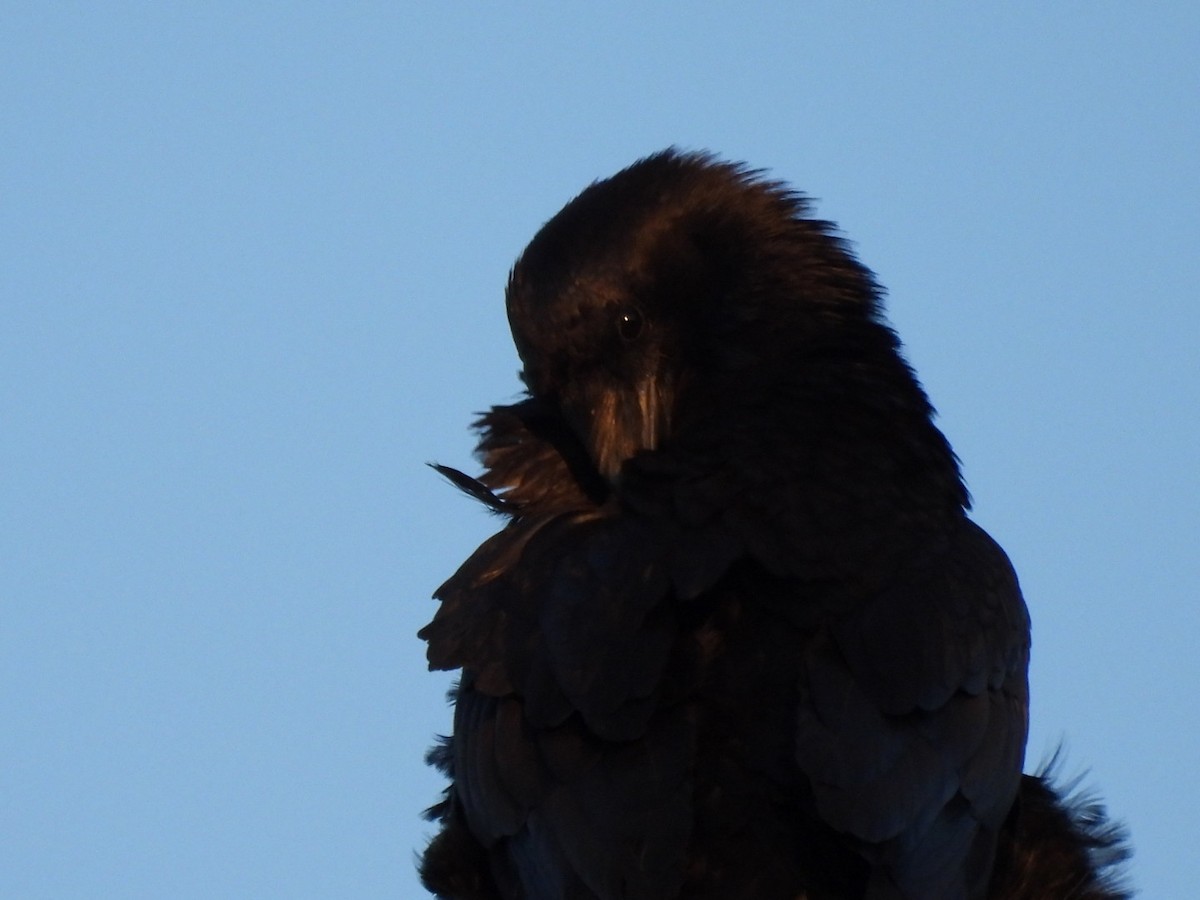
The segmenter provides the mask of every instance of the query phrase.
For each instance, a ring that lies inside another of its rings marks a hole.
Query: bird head
[[[514,265],[507,289],[508,317],[530,395],[555,409],[600,476],[615,484],[627,462],[641,454],[672,448],[694,452],[716,437],[741,443],[714,452],[751,459],[765,448],[800,447],[801,455],[832,443],[825,431],[858,422],[890,441],[897,419],[913,420],[934,451],[954,464],[949,448],[929,422],[932,409],[900,353],[894,333],[882,320],[878,289],[870,272],[858,263],[830,224],[810,217],[806,199],[755,171],[702,154],[666,150],[588,187],[542,227]]]

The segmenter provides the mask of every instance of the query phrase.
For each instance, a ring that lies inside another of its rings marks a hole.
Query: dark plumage
[[[1004,551],[966,517],[969,500],[954,457],[882,311],[875,280],[800,196],[742,167],[668,150],[591,186],[542,228],[516,264],[506,292],[528,398],[493,410],[479,420],[482,477],[442,471],[508,520],[436,594],[442,606],[424,631],[431,668],[461,670],[453,736],[430,755],[453,782],[432,814],[443,826],[421,860],[424,883],[443,898],[807,899],[1117,898],[1110,874],[1123,846],[1093,808],[1073,809],[1042,778],[1021,775],[1027,727],[1029,619]]]

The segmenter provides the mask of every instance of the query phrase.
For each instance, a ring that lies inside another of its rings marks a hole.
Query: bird
[[[1018,900],[1122,898],[1126,836],[1095,801],[1058,784],[1053,770],[1023,775],[1029,706],[1030,618],[1014,571],[1002,548],[969,517],[971,502],[958,462],[884,312],[882,289],[833,224],[815,216],[808,198],[759,170],[703,152],[667,148],[589,185],[538,231],[509,273],[505,302],[525,393],[477,419],[479,476],[437,464],[437,471],[500,517],[502,524],[435,593],[439,608],[421,632],[431,670],[462,670],[451,695],[455,725],[427,757],[450,779],[443,798],[427,812],[441,827],[418,861],[423,885],[438,897],[460,900]]]

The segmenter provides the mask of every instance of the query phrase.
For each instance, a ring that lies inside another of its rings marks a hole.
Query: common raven
[[[528,395],[479,419],[481,477],[437,468],[507,520],[436,593],[441,607],[422,632],[432,669],[463,670],[455,693],[454,733],[429,755],[452,780],[444,799],[429,812],[442,826],[420,861],[424,884],[441,897],[463,900],[663,900],[676,897],[721,900],[947,900],[1123,897],[1113,870],[1125,847],[1100,810],[1063,799],[1045,777],[1022,776],[1028,713],[1029,618],[1013,571],[1002,549],[966,515],[970,502],[955,458],[884,314],[874,277],[800,195],[750,169],[702,154],[667,150],[588,187],[538,232],[510,273],[506,305]]]

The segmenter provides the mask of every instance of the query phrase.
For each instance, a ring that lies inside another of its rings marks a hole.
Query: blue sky
[[[501,293],[509,265],[540,224],[588,182],[668,144],[712,150],[768,169],[813,196],[890,291],[889,312],[963,462],[980,522],[1009,550],[1034,617],[1032,764],[1066,740],[1068,772],[1082,771],[1134,833],[1134,882],[1149,897],[1188,897],[1199,878],[1200,741],[1199,480],[1200,14],[1193,4],[861,4],[607,4],[218,4],[5,4],[0,53],[0,827],[0,895],[17,898],[421,897],[410,859],[431,829],[417,817],[441,786],[420,759],[433,734],[448,728],[447,676],[427,674],[416,631],[434,612],[429,594],[496,524],[424,468],[428,459],[471,469],[471,414],[519,390]]]

